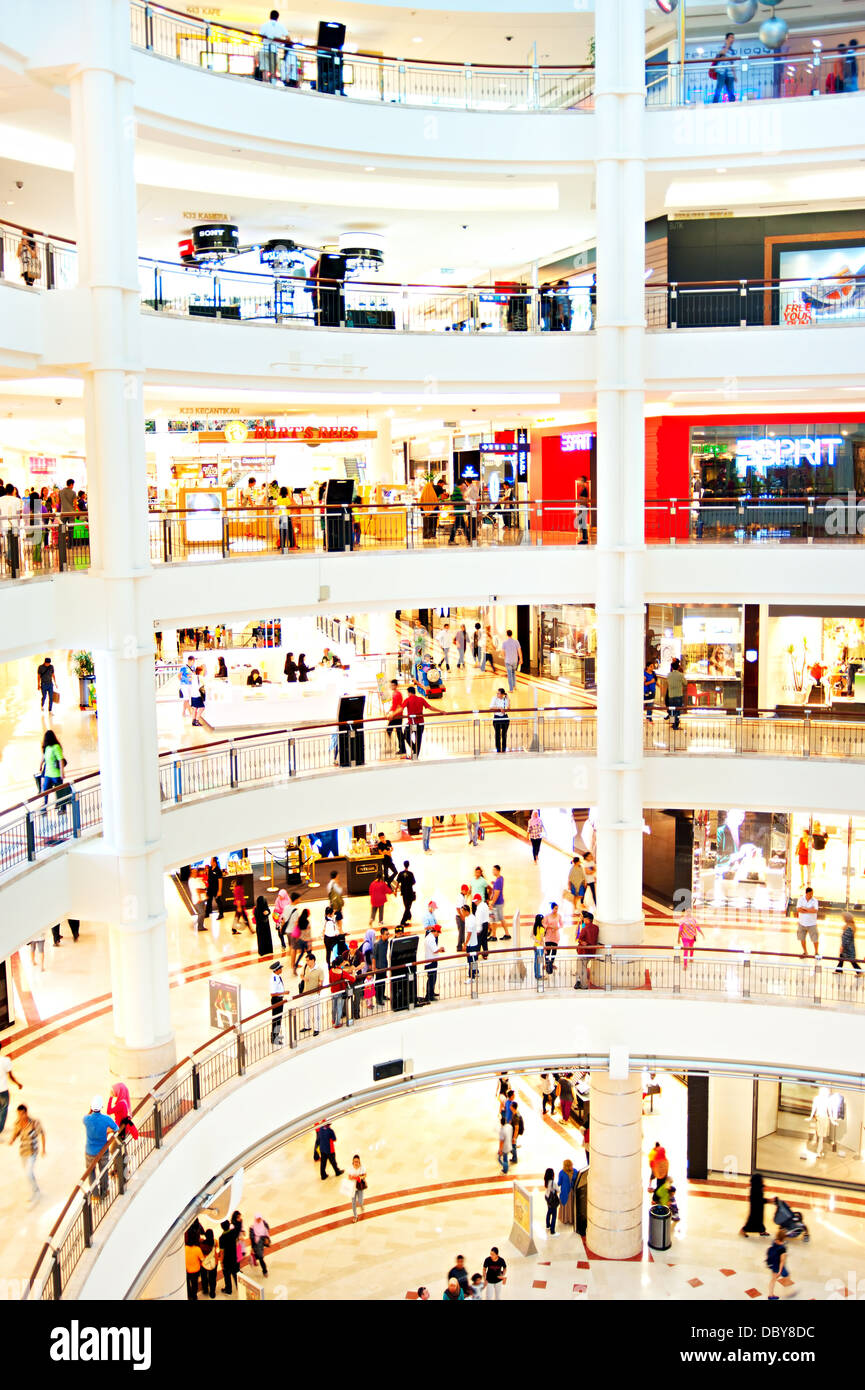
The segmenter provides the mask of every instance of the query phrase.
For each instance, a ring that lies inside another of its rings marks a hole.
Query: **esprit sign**
[[[736,461],[745,468],[750,467],[761,472],[771,467],[797,466],[805,462],[815,467],[825,464],[831,466],[835,465],[837,452],[845,442],[842,436],[823,436],[815,438],[799,437],[782,437],[763,439],[740,439],[736,441]]]
[[[560,435],[560,445],[562,453],[566,453],[591,450],[594,435],[590,432],[570,432]]]

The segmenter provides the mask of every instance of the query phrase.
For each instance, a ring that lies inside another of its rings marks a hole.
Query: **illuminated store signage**
[[[592,432],[571,432],[560,435],[560,445],[562,454],[579,451],[587,451],[591,449],[594,436]]]
[[[826,464],[832,467],[836,462],[837,451],[845,444],[842,436],[823,436],[818,438],[798,437],[783,437],[763,439],[740,439],[736,441],[736,460],[741,466],[753,468],[758,471],[764,471],[768,468],[799,465],[806,462],[816,467]]]
[[[481,453],[504,454],[512,454],[517,452],[517,444],[515,440],[512,442],[481,442],[479,448]]]

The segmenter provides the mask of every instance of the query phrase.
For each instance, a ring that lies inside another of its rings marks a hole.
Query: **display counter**
[[[379,855],[365,857],[357,857],[351,856],[346,859],[347,888],[350,896],[368,896],[370,883],[379,876],[383,858]]]
[[[239,882],[244,891],[246,906],[249,911],[253,908],[255,900],[255,880],[249,861],[230,861],[223,875],[223,891],[219,899],[221,907],[225,910],[234,911],[234,886]],[[236,871],[233,867],[236,862],[238,866]]]

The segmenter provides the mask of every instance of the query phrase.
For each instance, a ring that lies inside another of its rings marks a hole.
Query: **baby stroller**
[[[801,1211],[794,1210],[782,1199],[776,1197],[774,1219],[776,1224],[784,1233],[787,1238],[792,1240],[802,1237],[803,1243],[807,1243],[811,1240],[807,1226],[803,1221]]]

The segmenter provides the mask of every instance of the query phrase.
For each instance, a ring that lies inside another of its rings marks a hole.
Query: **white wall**
[[[42,295],[40,291],[0,280],[0,367],[20,369],[27,369],[37,365],[43,351],[43,321],[41,309]]]
[[[625,1046],[632,1056],[663,1060],[690,1056],[708,1064],[723,1059],[769,1070],[773,1064],[808,1071],[813,1065],[813,1014],[806,1010],[784,1009],[785,1029],[778,1030],[776,1011],[746,1004],[692,1001],[601,993],[560,998],[487,999],[475,1005],[444,1006],[353,1032],[287,1056],[215,1094],[211,1105],[173,1130],[163,1154],[96,1231],[93,1256],[87,1258],[70,1290],[70,1296],[87,1299],[116,1299],[130,1287],[159,1239],[201,1189],[245,1150],[303,1117],[338,1112],[341,1101],[372,1086],[372,1065],[395,1058],[410,1058],[416,1078],[450,1068],[480,1067],[608,1055],[612,1046]],[[821,1067],[845,1070],[857,1053],[861,1022],[849,1014],[821,1015]],[[736,1114],[746,1114],[750,1134],[750,1107],[736,1101]],[[739,1134],[732,1152],[747,1154]]]
[[[732,1177],[751,1174],[752,1092],[752,1079],[712,1075],[709,1084],[709,1169]],[[771,1009],[764,1012],[771,1018]]]

